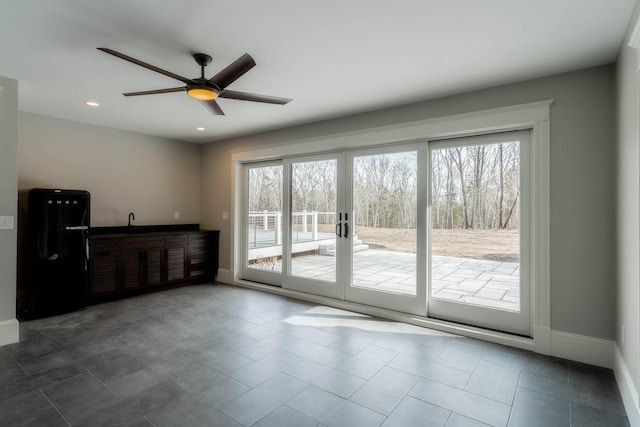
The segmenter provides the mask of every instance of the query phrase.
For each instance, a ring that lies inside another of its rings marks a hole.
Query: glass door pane
[[[341,242],[337,242],[336,236],[338,217],[338,200],[339,194],[338,179],[339,155],[315,156],[309,158],[288,160],[285,164],[289,164],[289,204],[290,208],[287,219],[288,229],[288,251],[286,257],[286,287],[307,292],[328,296],[339,297],[337,282],[340,248]]]
[[[349,300],[415,314],[425,314],[424,267],[422,271],[422,281],[418,280],[420,270],[418,252],[424,253],[424,243],[419,249],[418,229],[424,230],[424,215],[419,228],[419,204],[425,201],[420,195],[418,174],[419,152],[417,145],[392,148],[361,150],[351,154],[350,186],[351,190],[349,201],[353,217],[349,224],[353,225],[350,233],[351,275],[346,295]],[[420,290],[418,283],[423,284]]]
[[[416,295],[416,262],[417,184],[417,151],[401,153],[381,154],[355,157],[353,163],[353,249],[353,278],[351,286],[367,289],[400,294]]]
[[[527,167],[523,159],[528,149],[527,134],[519,132],[458,139],[445,142],[433,143],[431,151],[431,203],[429,312],[431,316],[512,332],[529,333],[528,288],[523,271],[523,250],[528,228],[528,218],[523,216],[523,199],[528,199],[528,191],[523,186],[528,186]]]
[[[245,240],[246,244],[245,263],[243,271],[243,278],[273,284],[280,284],[280,274],[282,270],[282,247],[283,235],[282,231],[283,201],[283,167],[281,163],[270,163],[257,165],[246,165],[245,170]],[[268,273],[279,273],[277,275]]]

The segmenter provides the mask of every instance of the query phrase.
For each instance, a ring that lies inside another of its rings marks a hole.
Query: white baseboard
[[[551,328],[544,326],[540,326],[534,325],[533,329],[534,347],[533,351],[537,353],[547,355],[551,355]]]
[[[640,411],[638,391],[634,383],[628,368],[617,345],[615,347],[615,364],[614,371],[619,390],[621,394],[624,406],[631,426],[640,426]]]
[[[218,269],[218,271],[216,277],[216,281],[228,284],[234,284],[234,282],[233,271],[229,269]]]
[[[615,351],[616,345],[614,341],[606,340],[592,337],[551,330],[551,355],[562,358],[607,368],[613,369],[615,365]]]
[[[10,320],[0,321],[0,346],[11,344],[15,343],[19,341],[19,323],[15,318]]]

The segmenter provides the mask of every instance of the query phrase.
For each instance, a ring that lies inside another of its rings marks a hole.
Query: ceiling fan
[[[256,65],[252,57],[246,53],[214,76],[207,80],[204,74],[205,67],[212,61],[212,57],[206,54],[200,53],[193,54],[193,58],[201,68],[201,73],[200,77],[190,79],[173,73],[108,48],[96,48],[99,50],[164,75],[183,82],[186,86],[135,92],[122,93],[125,97],[186,91],[188,95],[201,101],[214,115],[225,115],[215,99],[223,98],[283,105],[293,100],[291,99],[229,90],[225,89],[232,83]]]

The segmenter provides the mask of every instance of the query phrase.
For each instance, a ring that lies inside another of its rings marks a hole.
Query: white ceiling
[[[125,130],[199,143],[382,108],[611,62],[615,60],[636,0],[325,0],[321,1],[289,0],[0,0],[0,75],[19,80],[19,110]],[[184,93],[174,93],[124,98],[123,92],[182,86],[180,82],[96,50],[97,46],[110,48],[186,77],[199,77],[199,68],[190,55],[199,51],[214,56],[205,76],[210,77],[247,51],[258,65],[230,85],[230,89],[295,99],[285,106],[224,99],[217,101],[227,115],[215,116]],[[87,100],[99,101],[100,107],[91,109],[83,104]],[[195,130],[198,125],[207,128],[203,133]]]

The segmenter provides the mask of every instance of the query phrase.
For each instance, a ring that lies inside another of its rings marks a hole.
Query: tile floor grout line
[[[114,402],[111,406],[120,402],[124,401],[126,398],[114,390],[106,383],[99,378],[90,370],[83,365],[81,364],[82,367],[87,370],[88,373],[92,376],[100,383],[110,391],[120,398],[121,400],[118,402]],[[89,359],[87,358],[80,360],[79,363],[80,363],[84,360]]]
[[[39,390],[40,392],[50,404],[63,419],[69,426],[72,426],[71,422],[67,419],[57,406],[53,403],[47,394],[40,388]]]

